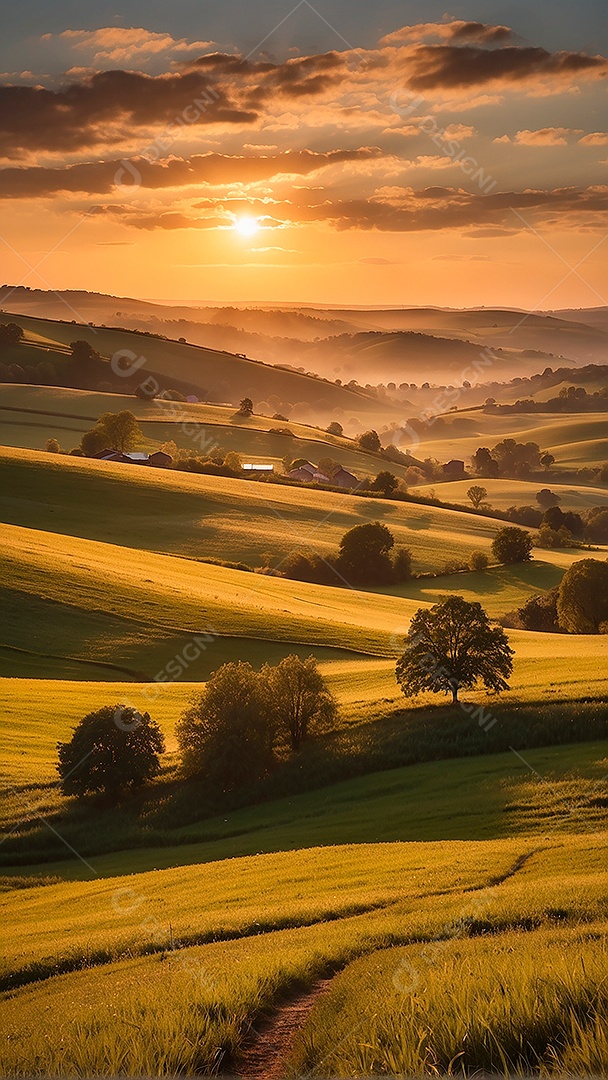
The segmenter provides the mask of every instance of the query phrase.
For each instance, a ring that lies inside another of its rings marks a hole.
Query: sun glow
[[[241,237],[250,237],[256,234],[261,227],[257,218],[250,216],[243,216],[235,220],[233,228]]]

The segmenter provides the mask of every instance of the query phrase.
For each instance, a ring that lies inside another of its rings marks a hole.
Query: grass
[[[388,949],[354,963],[336,979],[330,994],[319,1002],[303,1031],[297,1035],[288,1076],[352,1076],[465,1074],[510,1075],[601,1075],[608,1062],[608,986],[605,975],[608,958],[607,922],[588,927],[504,933],[499,938],[436,942],[431,946]]]
[[[20,890],[17,901],[30,897],[30,907],[19,912],[21,924],[55,927],[45,941],[47,976],[57,960],[57,937],[68,925],[75,947],[89,920],[89,932],[81,962],[89,963],[100,935],[105,948],[153,944],[155,954],[116,961],[62,975],[15,992],[0,1005],[7,1043],[4,1065],[6,1075],[164,1075],[207,1073],[232,1062],[251,1025],[286,995],[364,954],[371,963],[390,955],[394,946],[454,939],[474,931],[479,914],[495,936],[484,942],[490,966],[509,930],[527,925],[531,949],[557,933],[548,929],[557,922],[570,924],[582,945],[586,925],[600,919],[607,878],[601,867],[603,836],[544,841],[540,851],[534,841],[494,841],[483,844],[397,845],[329,849],[247,860],[247,867],[255,867],[255,877],[243,877],[236,862],[227,878],[224,866],[206,867],[197,881],[194,869],[110,881]],[[248,903],[255,919],[255,896],[266,917],[277,901],[283,926],[245,938],[171,950],[170,922],[175,936],[184,916],[199,934],[208,926],[245,928],[241,917]],[[293,927],[303,892],[321,910],[324,891],[337,916],[330,921]],[[355,915],[345,907],[353,895],[369,900],[384,891],[384,905]],[[220,896],[235,897],[234,915],[223,905],[213,914],[218,888]],[[124,915],[112,911],[112,895],[117,906],[131,909]],[[8,964],[19,961],[17,939]],[[367,1020],[366,1009],[359,1000],[359,1019]],[[559,882],[560,910],[553,903]],[[290,909],[292,928],[283,922]],[[535,938],[535,927],[546,937]]]
[[[361,478],[375,476],[387,463],[378,455],[361,452],[351,440],[330,435],[317,428],[291,421],[287,424],[258,414],[246,419],[236,415],[235,408],[202,404],[142,401],[132,396],[55,387],[14,384],[6,384],[0,416],[0,440],[8,446],[43,449],[49,437],[56,437],[64,449],[69,450],[80,443],[81,435],[92,427],[99,416],[108,411],[130,410],[138,417],[142,431],[141,449],[153,449],[172,439],[180,449],[210,453],[215,448],[235,451],[248,460],[272,462],[279,472],[283,471],[283,458],[307,458],[316,462],[323,457],[333,457]],[[292,436],[279,435],[271,430],[287,426]],[[391,464],[391,468],[400,476],[404,475],[404,467]]]
[[[149,790],[145,800],[137,799],[113,809],[94,803],[75,808],[46,784],[20,785],[4,803],[4,828],[18,830],[3,843],[4,872],[21,876],[39,872],[88,879],[93,873],[103,875],[144,870],[321,844],[407,840],[477,839],[533,833],[535,828],[563,830],[601,828],[605,820],[604,778],[608,751],[606,740],[572,743],[573,738],[597,739],[606,721],[561,732],[565,746],[541,746],[560,737],[528,714],[500,719],[495,740],[461,717],[459,728],[445,719],[446,732],[437,726],[443,718],[420,718],[419,724],[389,726],[389,731],[362,728],[359,738],[345,737],[341,757],[325,761],[320,754],[304,754],[268,786],[264,802],[223,810],[220,815],[205,803],[205,792],[195,785],[177,791],[165,782]],[[497,747],[510,745],[516,750],[497,753]],[[256,795],[245,793],[242,801],[252,803]]]
[[[436,570],[455,557],[465,559],[477,548],[487,549],[500,524],[474,515],[412,504],[226,478],[157,470],[5,448],[0,453],[0,471],[3,480],[2,513],[5,522],[133,547],[179,554],[198,559],[219,558],[261,565],[263,553],[270,553],[276,563],[295,550],[303,548],[326,554],[336,549],[343,534],[351,527],[377,519],[386,523],[394,534],[397,543],[412,547],[416,571]]]

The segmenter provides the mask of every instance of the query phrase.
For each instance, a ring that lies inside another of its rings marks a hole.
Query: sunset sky
[[[608,304],[608,139],[606,113],[607,42],[603,0],[573,3],[485,2],[425,3],[251,0],[149,2],[95,3],[24,0],[2,16],[6,25],[0,48],[0,186],[2,282],[41,288],[83,288],[121,295],[197,303],[262,301],[355,304],[509,305],[539,309]]]

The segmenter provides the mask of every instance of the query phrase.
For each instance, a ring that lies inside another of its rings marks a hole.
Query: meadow
[[[606,876],[602,863],[603,835],[460,843],[355,846],[259,857],[232,865],[229,879],[222,864],[204,867],[200,900],[194,868],[90,883],[52,885],[19,891],[16,907],[20,922],[55,931],[39,945],[46,949],[47,979],[11,992],[0,1006],[8,1039],[4,1067],[8,1075],[159,1075],[214,1071],[234,1065],[251,1025],[289,994],[363,955],[395,972],[402,959],[390,947],[426,943],[444,943],[437,957],[438,979],[448,972],[455,937],[468,938],[484,926],[494,953],[503,945],[512,948],[508,931],[525,929],[528,954],[551,933],[553,925],[569,926],[571,939],[603,930]],[[316,1042],[305,1044],[307,1070],[325,1069],[328,1044],[335,1048],[346,1034],[329,1014],[314,1026]],[[72,964],[80,954],[77,935],[84,932],[90,968],[52,977],[50,973],[61,960],[56,941],[69,928],[67,942],[75,943]],[[210,943],[174,949],[179,933],[191,932],[195,923],[197,933],[211,935]],[[395,1036],[385,1042],[385,1052],[414,1054],[421,1032],[412,1046]],[[6,974],[22,978],[18,930]],[[342,1004],[340,1018],[358,1002],[358,1024],[370,1023],[357,993]],[[594,985],[595,963],[582,983],[578,972],[570,977],[577,994]],[[546,1024],[547,1040],[559,1034],[564,1024],[552,1011]],[[520,1008],[502,1024],[502,1039],[511,1036]],[[495,996],[484,1013],[499,1025],[501,1013]],[[133,959],[113,960],[112,950],[140,951]],[[488,938],[477,938],[465,945],[488,950]],[[454,1032],[455,1054],[462,1050],[462,1030]],[[606,1064],[602,1044],[597,1044],[595,1061]],[[473,982],[467,977],[460,985],[463,997]],[[598,999],[599,1023],[606,1017],[602,999]],[[529,1000],[526,982],[517,1001]],[[390,1007],[392,993],[380,984]],[[226,930],[233,940],[216,941]],[[153,954],[140,955],[150,941]],[[473,1069],[482,1062],[473,1054]]]

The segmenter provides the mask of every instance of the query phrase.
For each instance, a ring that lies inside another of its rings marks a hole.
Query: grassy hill
[[[166,441],[174,441],[180,449],[209,453],[218,448],[239,453],[245,461],[271,462],[279,472],[283,472],[283,459],[305,458],[315,462],[324,457],[332,457],[360,478],[372,477],[388,465],[386,460],[376,454],[361,451],[352,440],[330,435],[320,429],[292,422],[286,424],[261,415],[245,418],[235,415],[235,408],[200,404],[141,401],[132,396],[61,388],[6,383],[3,388],[3,403],[0,409],[0,437],[5,445],[42,450],[49,438],[55,437],[66,451],[79,445],[82,434],[91,428],[104,412],[132,411],[139,421],[143,436],[139,449],[154,449]],[[405,476],[405,468],[390,461],[389,466],[397,476]],[[277,433],[276,428],[287,428],[290,434]]]
[[[422,485],[416,488],[416,494],[427,494],[434,488],[443,501],[466,505],[471,505],[466,493],[472,483],[478,483],[487,489],[488,494],[485,501],[493,508],[504,510],[513,505],[530,505],[538,508],[535,495],[543,487],[548,487],[560,497],[560,507],[565,511],[570,510],[581,512],[591,507],[608,505],[608,487],[583,486],[559,484],[553,483],[549,474],[544,482],[509,479],[501,479],[483,478],[475,481],[467,480],[443,483],[439,488],[435,485]]]
[[[608,439],[606,435],[606,414],[590,414],[558,417],[554,414],[487,414],[477,410],[468,410],[444,418],[449,428],[434,428],[432,424],[422,431],[419,443],[406,433],[399,448],[404,450],[409,447],[415,456],[423,457],[430,455],[442,461],[455,458],[468,462],[472,453],[481,445],[492,447],[503,438],[514,438],[520,442],[535,441],[543,451],[549,451],[556,457],[556,467],[580,467],[584,465],[601,465],[608,459]]]
[[[11,318],[16,319],[25,332],[27,346],[38,345],[38,360],[66,361],[68,345],[75,340],[86,340],[104,359],[110,359],[116,352],[126,350],[138,358],[145,357],[145,362],[139,369],[142,381],[149,375],[154,375],[165,390],[186,385],[201,398],[236,404],[244,396],[252,397],[255,402],[270,398],[299,407],[299,413],[311,410],[318,416],[331,415],[336,408],[347,412],[349,416],[368,415],[381,412],[373,398],[306,374],[253,360],[243,356],[139,333],[125,329],[113,329],[86,324],[48,320],[30,316],[14,314]]]

